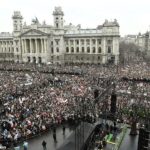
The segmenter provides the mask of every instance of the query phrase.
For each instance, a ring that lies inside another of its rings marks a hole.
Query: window
[[[101,53],[101,47],[98,48],[98,53]]]
[[[52,61],[54,57],[52,55],[51,57]]]
[[[95,47],[93,47],[93,53],[95,53]]]
[[[73,40],[70,40],[70,44],[73,45]]]
[[[18,48],[16,48],[16,52],[18,52]]]
[[[53,45],[53,41],[51,41],[51,45]]]
[[[90,47],[87,47],[87,53],[90,53]]]
[[[95,44],[95,39],[93,39],[92,42],[92,44]]]
[[[111,47],[109,45],[108,49],[108,53],[111,53]]]
[[[59,60],[59,56],[57,56],[57,60]]]
[[[71,47],[71,52],[74,53],[74,49],[75,48]]]
[[[56,17],[56,20],[58,20],[58,17]]]
[[[98,43],[100,46],[101,42],[101,39],[98,39]]]
[[[53,48],[51,48],[51,53],[54,53]]]
[[[87,46],[88,45],[90,44],[90,40],[88,38],[86,41]]]
[[[59,45],[59,40],[56,40],[56,45]]]
[[[65,41],[66,45],[68,45],[68,40]]]
[[[82,53],[84,53],[84,47],[82,47]]]
[[[107,40],[107,44],[112,44],[112,40]]]
[[[81,40],[81,44],[84,45],[84,40]]]
[[[58,28],[58,23],[56,23],[56,27]]]
[[[78,60],[78,56],[76,56],[76,60]]]
[[[102,57],[98,56],[98,60],[100,60],[100,58]]]
[[[76,44],[78,45],[79,44],[79,40],[76,40]]]
[[[14,30],[17,30],[17,25],[14,25]]]
[[[77,53],[79,53],[79,47],[77,47],[76,50]]]
[[[15,44],[18,45],[18,41],[16,40],[15,39]],[[6,43],[5,44],[6,46]]]
[[[66,47],[66,53],[69,53],[69,47]]]
[[[56,51],[58,54],[59,52],[59,48],[57,46]]]

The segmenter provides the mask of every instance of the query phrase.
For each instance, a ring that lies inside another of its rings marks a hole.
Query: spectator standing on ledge
[[[65,129],[66,129],[64,124],[63,127],[63,135],[65,135]]]
[[[47,147],[46,146],[47,144],[44,139],[42,143],[43,149],[43,150],[47,150]]]
[[[28,142],[26,141],[24,141],[23,146],[24,150],[28,150]]]

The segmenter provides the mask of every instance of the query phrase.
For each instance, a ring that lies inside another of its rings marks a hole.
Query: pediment
[[[31,29],[25,32],[20,34],[20,36],[47,36],[48,34],[39,30],[33,29]]]

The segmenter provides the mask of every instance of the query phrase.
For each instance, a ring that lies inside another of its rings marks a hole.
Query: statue
[[[35,19],[32,19],[32,23],[35,24],[39,24],[39,21],[36,16]]]

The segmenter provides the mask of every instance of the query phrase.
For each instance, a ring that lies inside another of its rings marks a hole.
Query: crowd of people
[[[75,122],[80,119],[80,120],[85,119],[92,122],[101,114],[106,106],[106,103],[101,102],[101,98],[95,100],[94,90],[98,90],[98,95],[100,95],[107,92],[109,86],[112,88],[107,98],[108,100],[107,107],[110,111],[110,94],[113,89],[118,93],[127,94],[119,97],[118,105],[120,109],[124,106],[129,104],[128,100],[133,91],[137,94],[139,93],[146,96],[150,96],[150,83],[146,82],[138,82],[122,80],[124,77],[128,79],[148,79],[150,76],[150,71],[148,65],[145,63],[139,63],[135,65],[125,66],[111,66],[89,65],[67,66],[61,65],[57,66],[26,64],[0,63],[0,83],[1,117],[2,123],[1,140],[7,147],[11,143],[17,143],[19,140],[28,138],[51,129],[55,126],[68,122]]]

